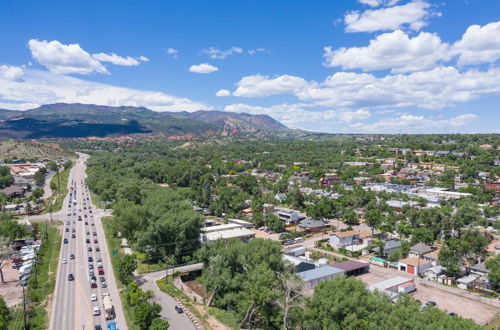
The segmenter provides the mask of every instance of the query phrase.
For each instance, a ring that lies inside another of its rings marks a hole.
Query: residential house
[[[486,190],[487,189],[492,190],[496,193],[500,193],[500,181],[495,181],[497,182],[489,181],[491,182],[486,182],[484,186]]]
[[[428,260],[428,261],[432,262],[433,265],[437,265],[438,263],[438,258],[440,249],[436,249],[431,252],[425,254],[420,257],[424,259],[424,260]]]
[[[431,280],[437,281],[438,277],[444,274],[445,274],[446,270],[444,267],[438,265],[427,269],[426,271],[425,269],[424,276],[427,278]]]
[[[432,267],[432,263],[430,261],[416,257],[410,257],[400,260],[398,263],[398,270],[414,275],[418,275],[422,273],[427,269]]]
[[[364,231],[352,230],[350,231],[338,232],[330,234],[329,238],[329,242],[331,246],[338,248],[344,248],[351,245],[366,245],[367,241],[369,241],[372,236],[370,232]]]
[[[474,288],[477,278],[477,276],[475,275],[468,275],[457,279],[457,286],[460,288],[465,290]]]
[[[281,202],[285,201],[287,198],[286,194],[282,193],[277,193],[274,198],[278,201]]]
[[[302,272],[296,273],[302,280],[306,289],[313,289],[321,283],[332,279],[338,276],[343,276],[345,271],[328,265],[322,267],[309,270]]]
[[[291,211],[279,211],[278,214],[278,218],[283,221],[285,221],[287,225],[298,223],[300,219],[300,217],[298,213]]]
[[[418,243],[410,248],[409,256],[411,257],[415,257],[420,258],[424,255],[426,254],[434,251],[432,248],[427,245],[423,243]]]
[[[305,219],[299,222],[299,227],[304,231],[310,233],[315,233],[323,231],[328,225],[324,222],[321,220],[316,220],[308,218]]]
[[[384,244],[382,250],[384,256],[388,256],[389,255],[401,247],[401,241],[396,239],[392,239],[384,242]],[[371,249],[371,252],[378,254],[381,252],[379,247],[375,247]]]
[[[24,195],[26,191],[26,187],[22,187],[14,185],[11,186],[0,190],[0,193],[4,194],[9,198],[16,198],[24,196]]]
[[[320,187],[332,186],[335,182],[340,183],[341,181],[339,175],[334,173],[328,173],[330,174],[325,174],[319,181]]]

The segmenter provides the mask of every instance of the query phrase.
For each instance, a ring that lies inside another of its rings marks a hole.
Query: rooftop
[[[349,260],[347,261],[335,264],[334,267],[337,268],[341,269],[345,271],[350,271],[367,267],[369,267],[369,264],[367,263],[357,261],[353,260]]]
[[[398,276],[383,281],[374,283],[370,285],[369,286],[370,289],[377,289],[382,291],[396,286],[401,286],[409,282],[413,282],[413,279],[405,278],[407,277]]]
[[[399,259],[399,263],[402,263],[414,266],[423,265],[430,263],[432,262],[430,261],[415,257],[412,257],[400,260]]]
[[[343,275],[344,271],[345,270],[340,269],[330,266],[326,265],[326,266],[321,267],[306,271],[298,273],[296,274],[299,276],[305,281],[308,281],[322,278],[326,276],[342,273]]]
[[[411,247],[411,252],[415,252],[419,254],[424,254],[434,251],[429,246],[423,243],[419,243]]]

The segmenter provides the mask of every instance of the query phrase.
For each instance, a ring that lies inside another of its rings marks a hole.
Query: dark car
[[[95,232],[93,232],[93,236],[97,236],[97,233]]]
[[[95,325],[95,330],[102,330],[102,327],[99,325]]]
[[[90,239],[87,238],[86,241],[86,243],[90,243]]]
[[[68,243],[68,239],[66,238],[64,238],[63,243],[66,244]]]
[[[99,280],[100,278],[100,282],[105,282],[105,277],[104,276],[100,276]]]
[[[93,260],[92,256],[89,256],[88,258],[88,262],[93,262]]]
[[[89,264],[89,269],[94,269],[94,268],[93,264]]]
[[[89,246],[87,250],[89,251],[87,252],[92,252],[93,248],[92,250],[92,247]]]
[[[98,240],[96,239],[95,238],[93,242],[95,243],[98,243]]]
[[[100,252],[100,249],[98,245],[95,249],[96,252]]]
[[[75,280],[74,279],[74,276],[71,272],[68,276],[68,280],[71,281]]]
[[[65,232],[69,232],[69,228],[67,228],[66,227]]]
[[[174,307],[177,313],[183,313],[183,308],[181,306],[177,305]]]
[[[71,254],[70,257],[70,259],[75,259],[75,255],[73,254]]]
[[[85,221],[85,225],[88,225],[88,221]]]
[[[73,232],[72,237],[72,238],[76,238],[76,236]]]

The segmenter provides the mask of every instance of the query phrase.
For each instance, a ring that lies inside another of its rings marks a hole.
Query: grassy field
[[[61,236],[57,228],[62,222],[54,222],[48,226],[48,238],[42,242],[42,246],[39,252],[39,260],[35,269],[28,283],[26,296],[28,302],[28,320],[27,325],[29,329],[47,329],[49,320],[47,312],[47,308],[54,291],[55,286],[61,241]],[[22,305],[14,311],[14,319],[9,325],[8,330],[17,330],[23,328]],[[40,222],[40,228],[44,228],[45,223]]]
[[[110,255],[112,266],[115,274],[118,272],[117,267],[120,256],[123,252],[121,248],[120,238],[114,237],[112,224],[113,216],[109,216],[101,219],[103,226],[106,240]],[[117,285],[120,292],[120,296],[128,329],[133,330],[139,330],[139,328],[134,324],[132,315],[132,311],[131,306],[128,305],[124,297],[122,292],[125,286],[119,279],[115,276]],[[113,253],[114,250],[117,253]]]

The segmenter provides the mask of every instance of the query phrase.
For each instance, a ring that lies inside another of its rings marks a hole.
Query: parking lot
[[[423,303],[430,301],[436,302],[438,308],[448,313],[454,312],[462,317],[472,319],[480,325],[484,325],[494,320],[496,316],[500,311],[494,307],[480,302],[450,293],[449,292],[426,286],[420,284],[418,279],[415,280],[417,290],[410,295],[415,299],[419,300]],[[369,273],[357,277],[367,284],[371,284],[377,282],[396,276],[400,276],[412,278],[412,276],[399,271],[394,270],[371,265]]]

